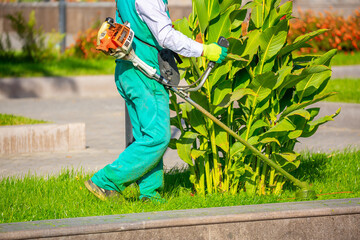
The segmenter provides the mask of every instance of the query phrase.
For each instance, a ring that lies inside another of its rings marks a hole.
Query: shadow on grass
[[[189,179],[190,179],[190,171],[187,169],[180,169],[174,168],[164,174],[164,182],[165,182],[164,186],[163,193],[168,194],[172,194],[178,192],[178,190],[184,188],[188,189],[192,189],[192,184]]]
[[[319,180],[323,179],[323,174],[326,169],[328,161],[328,154],[324,153],[310,153],[306,152],[301,155],[300,164],[299,168],[289,173],[292,175],[296,178],[302,181],[304,181],[310,184],[317,180]],[[285,184],[283,189],[293,191],[297,190],[297,187],[291,182],[287,181]]]

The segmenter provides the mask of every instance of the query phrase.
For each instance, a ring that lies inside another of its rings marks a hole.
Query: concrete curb
[[[119,95],[116,88],[113,75],[100,75],[98,76],[87,76],[65,77],[41,77],[19,78],[0,78],[0,98],[36,98],[81,97],[111,97]]]
[[[0,224],[0,239],[60,238],[69,239],[201,239],[335,239],[360,239],[360,198],[349,199],[269,204],[256,205],[170,211],[119,215],[65,219],[15,223]]]
[[[69,151],[74,150],[81,150],[85,149],[85,123],[70,123],[68,124],[41,124],[31,125],[9,126],[4,126],[0,127],[0,155],[6,155],[23,153],[44,152]]]
[[[66,97],[115,97],[119,96],[114,81],[114,75],[100,75],[98,76],[86,76],[64,77],[41,77],[19,78],[0,78],[0,98],[43,98]],[[351,78],[360,78],[360,65],[354,65],[352,66],[336,66],[332,67],[332,79]]]

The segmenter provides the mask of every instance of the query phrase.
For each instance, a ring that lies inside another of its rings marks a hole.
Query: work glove
[[[211,61],[213,61],[217,63],[221,63],[225,58],[227,55],[227,48],[221,46],[216,43],[212,43],[210,44],[203,44],[203,56],[210,60]]]

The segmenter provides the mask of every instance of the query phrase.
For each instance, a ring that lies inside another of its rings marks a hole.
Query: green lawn
[[[39,63],[34,63],[17,58],[10,61],[8,60],[0,60],[0,77],[24,77],[47,76],[66,76],[89,75],[113,75],[115,67],[115,60],[111,57],[103,57],[99,59],[89,59],[87,60],[75,58],[68,58],[62,57],[62,58]],[[346,54],[339,52],[332,61],[332,65],[347,65],[360,64],[360,51],[353,54]]]
[[[333,66],[342,65],[359,65],[360,63],[360,52],[355,52],[352,54],[350,53],[346,54],[342,52],[338,52],[334,57],[331,63],[332,63]]]
[[[324,100],[327,101],[338,102],[355,103],[360,103],[360,79],[333,79],[335,80],[330,80],[325,90],[325,91],[330,92],[337,92],[337,94],[327,99]]]
[[[172,170],[165,175],[165,187],[162,194],[167,201],[163,203],[143,203],[137,200],[138,196],[138,190],[136,186],[128,187],[124,195],[104,202],[99,200],[87,191],[83,184],[91,175],[81,171],[67,170],[56,176],[41,177],[27,176],[18,178],[13,177],[0,180],[0,190],[1,194],[0,203],[0,223],[66,218],[120,214],[157,211],[228,206],[297,201],[294,197],[295,190],[293,185],[289,184],[285,185],[283,194],[276,196],[247,196],[245,192],[236,195],[222,194],[214,194],[205,196],[193,195],[189,179],[189,172],[182,170]],[[321,153],[303,153],[302,162],[299,168],[292,173],[298,178],[310,182],[318,195],[318,200],[347,198],[360,197],[360,150],[353,149],[329,154]]]
[[[39,63],[35,63],[27,61],[22,61],[18,59],[11,61],[0,60],[0,77],[25,77],[48,76],[68,76],[91,75],[110,75],[114,74],[115,68],[115,60],[109,57],[107,58],[95,59],[87,60],[75,58],[63,58],[56,60],[50,60],[45,62]]]
[[[31,119],[26,117],[13,115],[9,114],[1,114],[0,112],[0,126],[9,125],[17,125],[34,124],[49,123],[49,122],[41,120]]]

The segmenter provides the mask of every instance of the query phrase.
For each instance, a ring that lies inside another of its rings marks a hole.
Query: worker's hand
[[[208,45],[207,44],[203,44],[203,56],[210,60],[211,61],[213,61],[217,63],[221,63],[225,58],[227,55],[227,48],[220,46],[216,43],[212,43]]]

